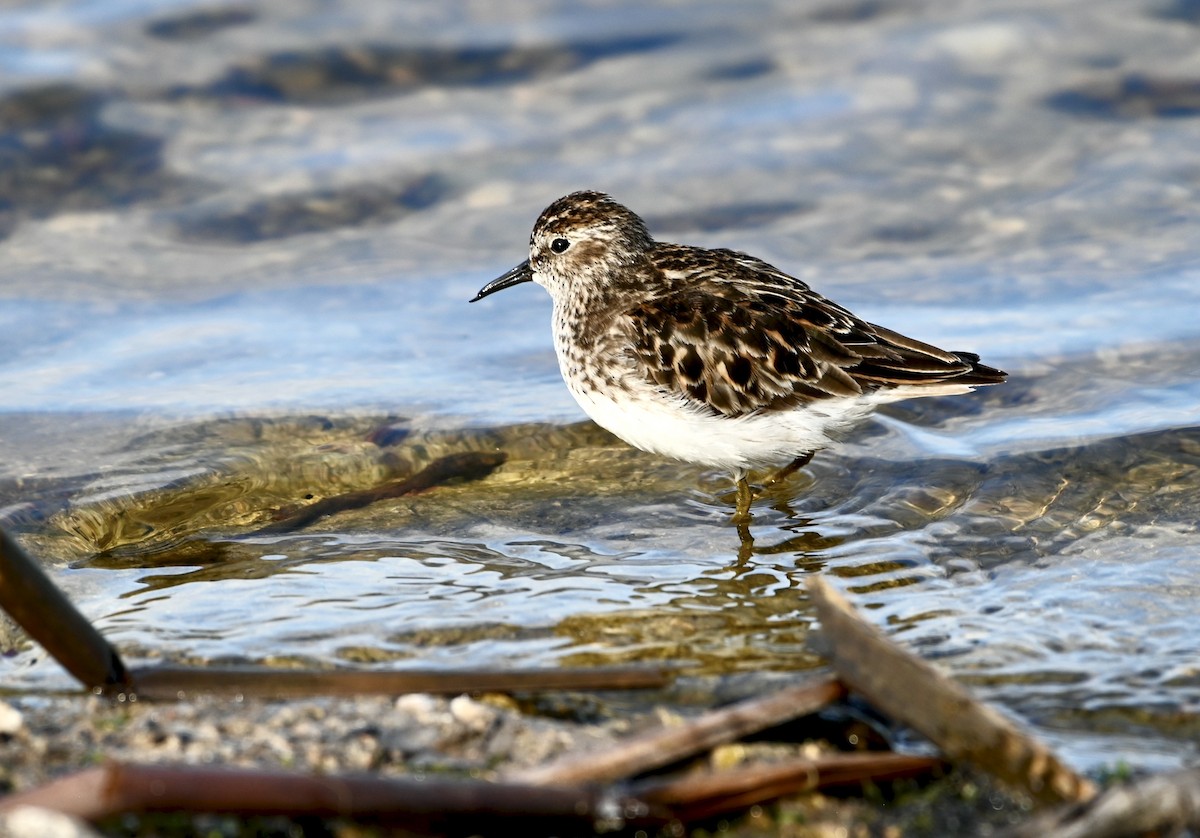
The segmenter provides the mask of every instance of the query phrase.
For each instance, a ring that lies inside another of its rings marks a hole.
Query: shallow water
[[[1200,71],[1192,6],[1100,4],[906,6],[798,4],[627,4],[263,4],[247,7],[130,3],[9,4],[0,21],[0,514],[130,659],[307,661],[313,664],[515,666],[670,660],[692,672],[791,671],[816,665],[804,578],[829,573],[877,622],[1050,737],[1079,767],[1171,765],[1197,757],[1197,500],[1200,483],[1200,251],[1195,244],[1200,177]],[[477,287],[521,259],[533,218],[555,196],[582,187],[604,188],[641,213],[662,238],[749,250],[800,276],[865,317],[950,348],[972,350],[1011,373],[1010,383],[967,396],[894,405],[756,506],[754,550],[738,552],[727,476],[632,451],[582,419],[558,377],[548,332],[549,299],[531,285],[467,306]],[[277,511],[407,474],[445,453],[502,449],[509,461],[489,477],[338,514],[290,535],[254,535]],[[0,663],[5,689],[37,691],[70,683],[37,649],[24,647]]]

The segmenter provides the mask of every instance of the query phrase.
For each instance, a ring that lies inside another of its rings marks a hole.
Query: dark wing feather
[[[948,352],[862,320],[761,260],[731,251],[707,251],[660,244],[657,263],[664,272],[663,293],[629,309],[613,323],[651,382],[727,416],[783,409],[835,397],[850,397],[887,387],[954,384],[976,385],[1002,382],[1004,373],[978,363],[977,355]]]

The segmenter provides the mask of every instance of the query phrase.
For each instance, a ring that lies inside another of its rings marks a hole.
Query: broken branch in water
[[[34,640],[38,643],[72,675],[86,687],[106,694],[126,692],[131,688],[130,677],[116,651],[50,579],[34,559],[27,554],[7,532],[0,528],[0,607]]]
[[[926,662],[906,652],[857,614],[847,600],[822,578],[813,575],[807,585],[819,616],[835,670],[846,684],[866,697],[877,709],[925,735],[950,758],[966,760],[1045,803],[1087,800],[1095,794],[1094,784],[1074,772],[1046,747]]]

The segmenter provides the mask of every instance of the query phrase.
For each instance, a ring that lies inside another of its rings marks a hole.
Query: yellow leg
[[[754,495],[747,478],[746,471],[741,471],[735,474],[736,486],[736,509],[732,520],[737,526],[745,541],[748,537],[748,525],[752,519],[750,510]],[[778,471],[764,483],[764,488],[769,488],[784,480],[811,461],[815,452],[808,452],[795,459],[789,464]]]
[[[736,530],[739,536],[738,561],[739,565],[743,565],[754,555],[754,541],[750,529],[749,522],[736,523]]]
[[[751,519],[750,509],[754,496],[745,471],[735,472],[736,490],[736,509],[732,521],[740,527],[747,525]],[[763,488],[769,488],[784,480],[811,461],[815,452],[807,452],[779,470],[763,484]]]
[[[732,522],[741,525],[747,524],[751,519],[750,508],[753,495],[745,473],[737,476],[736,510]]]

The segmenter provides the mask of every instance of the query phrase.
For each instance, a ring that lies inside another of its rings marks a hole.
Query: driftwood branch
[[[125,813],[184,812],[226,813],[244,816],[343,817],[401,823],[410,828],[466,831],[495,829],[498,823],[512,829],[522,823],[537,824],[539,830],[591,831],[604,824],[622,826],[663,824],[668,814],[641,801],[590,788],[548,787],[480,781],[337,775],[307,776],[275,771],[111,763],[103,767],[85,770],[39,787],[0,799],[0,813],[28,804],[51,809],[93,822]]]
[[[222,694],[276,698],[291,698],[321,695],[346,695],[424,693],[447,695],[486,692],[538,692],[556,690],[611,690],[660,688],[670,683],[671,677],[666,671],[640,667],[620,667],[584,669],[496,670],[407,670],[403,671],[291,670],[256,667],[229,668],[157,666],[130,670],[131,691],[138,699],[175,700],[189,695]]]
[[[105,693],[127,692],[130,686],[129,676],[116,651],[50,579],[35,560],[26,553],[8,533],[0,528],[0,607],[34,640],[38,643],[73,676],[87,688]]]
[[[846,684],[866,697],[879,710],[925,735],[950,758],[968,761],[1045,804],[1087,800],[1095,794],[1094,785],[1071,770],[1054,753],[929,664],[904,651],[858,615],[843,596],[820,577],[813,576],[807,584],[829,644],[833,666]]]
[[[843,696],[846,690],[837,680],[826,679],[813,683],[787,688],[764,697],[747,700],[726,708],[711,711],[677,726],[662,728],[597,753],[569,754],[561,759],[543,766],[513,773],[509,777],[511,781],[542,785],[609,782],[664,766],[716,746],[815,712]]]
[[[940,759],[884,753],[834,754],[816,759],[798,759],[677,778],[641,780],[626,787],[633,796],[647,803],[668,809],[682,822],[693,822],[736,811],[783,797],[816,790],[872,783],[880,783],[929,774],[945,765]]]

